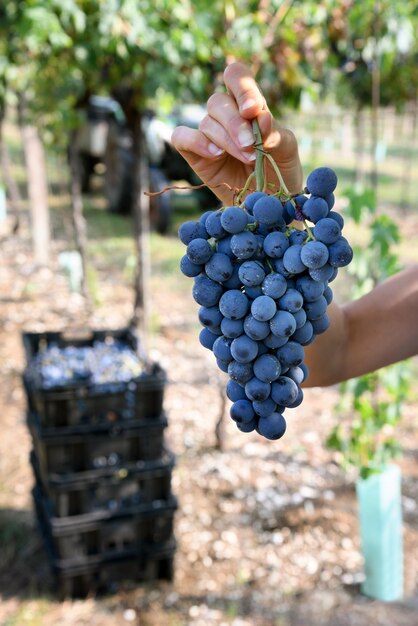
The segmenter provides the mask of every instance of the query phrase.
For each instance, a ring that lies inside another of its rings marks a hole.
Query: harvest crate
[[[87,514],[93,514],[99,518],[110,513],[122,512],[129,512],[137,506],[156,501],[167,501],[171,495],[171,482],[172,472],[175,462],[174,455],[166,450],[158,460],[138,463],[138,467],[128,470],[124,468],[114,469],[93,470],[89,472],[84,472],[82,477],[77,473],[73,473],[62,475],[57,474],[41,475],[40,469],[36,453],[31,451],[31,462],[36,480],[40,484],[47,498],[48,516],[59,518]]]
[[[166,383],[166,373],[157,363],[147,363],[141,375],[126,382],[109,383],[97,385],[83,379],[64,385],[51,388],[43,388],[41,381],[37,379],[31,367],[31,360],[45,348],[55,345],[59,348],[92,346],[96,342],[107,342],[118,341],[130,348],[133,352],[138,353],[138,341],[130,329],[94,331],[87,337],[80,338],[68,337],[62,332],[31,333],[23,333],[22,337],[26,355],[27,365],[22,377],[27,396],[29,410],[38,414],[43,427],[65,427],[79,425],[93,425],[106,424],[159,417],[163,409],[164,390]]]
[[[104,429],[91,427],[87,432],[81,432],[76,428],[40,430],[38,416],[30,413],[27,417],[27,423],[31,433],[35,452],[38,460],[40,476],[45,477],[50,474],[65,474],[79,472],[87,472],[94,469],[114,469],[118,467],[133,468],[143,461],[156,460],[162,456],[164,448],[164,430],[168,424],[165,415],[153,420],[138,422],[134,425],[122,424]]]
[[[99,557],[104,560],[126,557],[133,553],[139,553],[145,548],[149,549],[164,544],[173,538],[174,514],[178,505],[176,500],[172,495],[167,501],[160,501],[139,505],[126,514],[119,513],[102,516],[100,520],[94,515],[89,514],[63,518],[50,517],[47,500],[38,484],[33,490],[33,496],[38,519],[43,536],[49,545],[53,561],[59,563],[60,567],[69,567],[83,563],[90,557]]]

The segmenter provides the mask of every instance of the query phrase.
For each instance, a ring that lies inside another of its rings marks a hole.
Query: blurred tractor
[[[132,211],[134,175],[133,170],[133,147],[132,136],[127,126],[124,113],[117,101],[109,97],[91,96],[86,108],[85,122],[80,128],[77,135],[77,151],[81,176],[82,189],[86,194],[90,189],[91,177],[95,171],[103,169],[104,189],[109,211],[127,215]],[[152,192],[160,191],[178,182],[190,186],[198,186],[201,181],[178,152],[171,146],[171,133],[175,126],[182,124],[196,128],[206,109],[199,105],[185,105],[175,109],[165,118],[161,118],[148,111],[143,117],[143,129],[149,166],[148,190]],[[162,234],[166,233],[170,226],[175,194],[173,189],[150,198],[150,218],[152,227]],[[207,187],[191,191],[201,209],[216,208],[219,204],[219,200]]]

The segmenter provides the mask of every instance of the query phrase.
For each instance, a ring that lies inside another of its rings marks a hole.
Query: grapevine
[[[353,255],[351,247],[342,233],[344,219],[333,210],[337,177],[330,167],[319,167],[308,174],[305,190],[295,195],[290,194],[277,165],[263,146],[258,124],[253,121],[256,155],[255,168],[241,191],[237,194],[235,204],[204,213],[198,221],[187,221],[179,227],[179,238],[188,247],[180,263],[182,274],[193,279],[192,296],[200,306],[198,317],[202,327],[199,338],[201,344],[213,352],[218,368],[227,374],[226,394],[231,401],[230,415],[239,430],[245,432],[257,431],[260,435],[273,440],[281,438],[286,430],[285,410],[299,406],[303,400],[302,385],[309,373],[304,360],[304,349],[330,326],[327,309],[334,297],[330,284],[336,278],[339,268],[349,265]],[[270,164],[277,177],[277,191],[266,190],[264,171],[266,161]],[[248,191],[255,179],[256,191]]]

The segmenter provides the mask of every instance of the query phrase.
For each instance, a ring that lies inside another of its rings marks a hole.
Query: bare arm
[[[322,335],[318,336],[315,342],[306,348],[305,359],[310,372],[307,386],[322,386],[331,385],[402,360],[418,354],[418,265],[414,265],[383,282],[365,296],[341,307],[332,302],[329,311],[332,326]]]

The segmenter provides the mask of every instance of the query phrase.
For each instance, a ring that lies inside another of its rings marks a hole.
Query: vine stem
[[[263,144],[262,140],[261,131],[257,119],[252,120],[252,127],[255,140],[256,156],[255,168],[256,186],[257,191],[264,191],[265,182],[263,161],[265,156],[265,152],[263,150]]]
[[[246,193],[246,192],[255,176],[255,172],[252,172],[249,176],[246,182],[244,187],[240,192],[237,197],[237,202],[240,206],[243,195]]]

